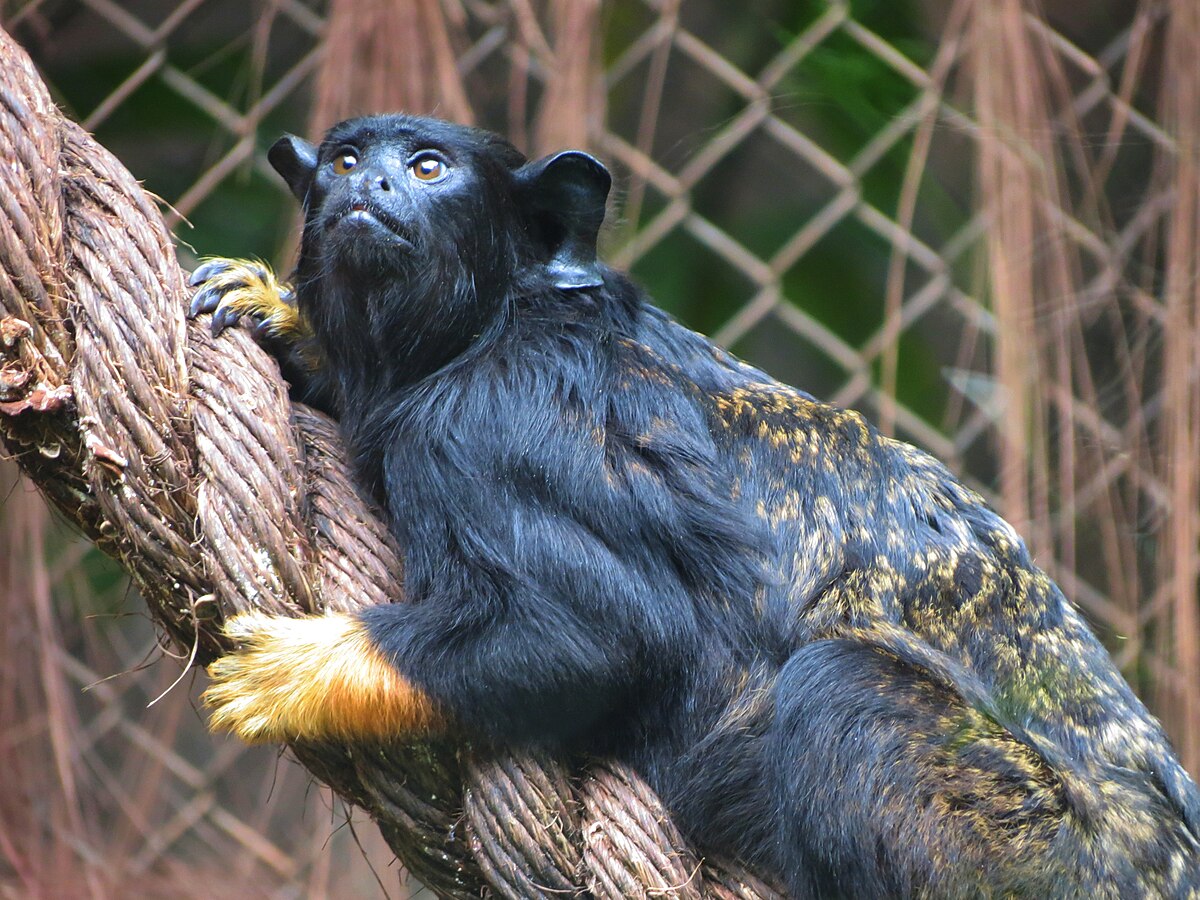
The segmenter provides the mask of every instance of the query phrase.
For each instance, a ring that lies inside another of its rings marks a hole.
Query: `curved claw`
[[[222,305],[219,300],[212,317],[210,327],[212,335],[216,338],[226,328],[237,324],[242,315],[241,311],[226,305]]]
[[[188,317],[193,318],[202,313],[209,313],[214,311],[220,302],[221,294],[214,286],[209,285],[196,293],[193,297],[189,308]]]
[[[214,275],[226,270],[230,268],[232,264],[229,260],[223,259],[211,259],[204,262],[195,269],[191,274],[188,280],[188,286],[196,287],[208,280]]]

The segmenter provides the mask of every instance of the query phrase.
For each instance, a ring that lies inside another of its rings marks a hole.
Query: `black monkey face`
[[[423,277],[436,270],[441,281],[471,279],[477,284],[506,284],[544,271],[559,288],[574,289],[601,283],[594,247],[611,178],[603,166],[588,155],[572,150],[530,163],[506,141],[488,132],[431,119],[388,114],[348,120],[330,130],[318,148],[288,135],[271,148],[270,159],[306,208],[306,246],[317,249],[330,263],[354,269],[356,277]]]
[[[333,128],[319,147],[305,187],[306,229],[326,259],[352,269],[356,277],[415,275],[434,268],[453,278],[461,272],[476,272],[499,278],[514,256],[513,241],[503,239],[519,233],[510,197],[511,171],[524,161],[514,149],[488,134],[439,122],[396,116],[355,119]]]

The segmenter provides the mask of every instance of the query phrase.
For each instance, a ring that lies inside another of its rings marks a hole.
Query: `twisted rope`
[[[240,330],[214,341],[203,326],[185,321],[185,285],[159,212],[130,175],[108,152],[58,112],[25,53],[0,30],[0,437],[50,501],[129,571],[167,635],[204,662],[222,652],[219,624],[227,616],[252,609],[291,615],[391,602],[401,558],[377,514],[354,488],[335,426],[321,415],[290,403],[275,364]],[[297,746],[292,749],[315,776],[373,815],[389,845],[410,871],[442,897],[539,896],[768,898],[779,895],[735,865],[702,863],[686,845],[656,797],[633,772],[602,762],[575,768],[525,754],[494,757],[448,742],[365,747]]]

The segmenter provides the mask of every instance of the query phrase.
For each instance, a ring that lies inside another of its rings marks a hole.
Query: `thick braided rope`
[[[238,329],[214,342],[204,325],[185,321],[185,288],[166,229],[153,203],[116,159],[56,110],[28,58],[6,33],[0,36],[0,437],[51,501],[127,568],[167,634],[202,662],[221,652],[218,624],[228,615],[251,609],[294,615],[390,601],[398,580],[400,558],[379,518],[353,487],[333,423],[308,409],[291,405],[274,363]],[[631,772],[599,762],[571,771],[559,761],[478,753],[449,743],[292,748],[313,774],[371,813],[401,861],[435,892],[446,897],[592,895],[598,897],[770,897],[778,895],[736,866],[702,863],[685,844],[654,794]]]

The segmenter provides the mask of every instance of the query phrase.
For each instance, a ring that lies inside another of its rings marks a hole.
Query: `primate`
[[[595,251],[611,177],[595,158],[573,150],[530,162],[503,139],[483,131],[403,114],[343,121],[316,146],[286,135],[268,156],[304,207],[305,226],[292,288],[258,264],[214,260],[196,271],[192,315],[211,312],[215,332],[245,316],[277,355],[298,396],[338,418],[363,490],[380,504],[405,554],[401,602],[301,619],[244,614],[227,625],[240,648],[210,666],[212,725],[252,741],[378,741],[455,729],[480,743],[608,754],[639,770],[701,850],[726,852],[780,878],[794,896],[1195,896],[1200,893],[1200,796],[1163,734],[1059,588],[1035,564],[1015,531],[928,454],[879,434],[856,413],[829,406],[745,364],[656,309],[626,275],[599,262]]]

